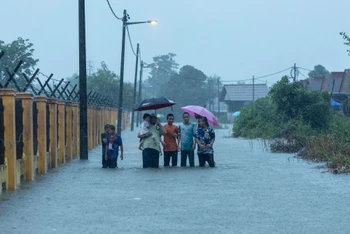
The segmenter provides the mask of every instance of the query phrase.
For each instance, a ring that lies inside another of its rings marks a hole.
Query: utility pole
[[[252,90],[253,90],[252,94],[253,98],[253,103],[255,100],[255,78],[253,75],[252,81],[253,85]]]
[[[134,83],[134,87],[133,104],[133,108],[135,107],[136,103],[136,95],[137,83],[138,67],[138,63],[139,47],[139,43],[137,43],[136,60],[135,72]],[[135,130],[134,129],[134,124],[135,120],[134,122],[135,116],[134,111],[132,110],[131,127],[131,131]]]
[[[138,103],[142,102],[141,101],[142,95],[142,89],[141,91],[142,85],[142,81],[143,69],[144,63],[142,59],[140,62],[140,72],[139,83],[138,98]],[[141,123],[141,116],[140,112],[138,112],[138,116],[137,125],[138,127],[138,123]]]
[[[220,113],[220,99],[219,101],[220,93],[220,84],[219,77],[217,77],[217,85],[218,99],[217,103],[218,107],[218,116]]]
[[[297,72],[296,63],[294,63],[294,69],[293,67],[294,73],[293,81],[295,82],[296,80],[296,74]]]
[[[87,112],[87,92],[86,69],[86,44],[85,21],[85,0],[79,0],[79,91],[80,113],[80,159],[88,160],[88,133]]]
[[[123,101],[123,93],[124,73],[124,68],[125,48],[125,36],[127,24],[128,14],[127,16],[126,10],[124,10],[123,15],[123,20],[122,18],[123,23],[122,30],[122,44],[121,57],[120,76],[119,95],[118,111],[117,128],[117,134],[120,135],[121,135],[122,127],[122,121]]]

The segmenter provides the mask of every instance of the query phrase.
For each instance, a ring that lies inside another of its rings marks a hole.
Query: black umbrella
[[[139,111],[150,110],[161,109],[159,108],[169,107],[176,104],[177,103],[164,97],[158,97],[156,98],[151,98],[142,100],[135,108],[134,111]]]

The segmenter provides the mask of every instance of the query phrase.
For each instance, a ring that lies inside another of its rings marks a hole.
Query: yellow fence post
[[[98,115],[98,107],[95,107],[94,110],[95,114],[94,115],[95,119],[94,123],[95,121],[94,126],[94,146],[97,146],[98,144],[98,134],[99,136],[98,132],[99,134],[98,125],[99,120]]]
[[[47,171],[47,160],[46,156],[47,142],[46,133],[47,135],[46,126],[46,110],[47,98],[43,96],[38,96],[34,98],[37,104],[38,116],[37,114],[38,133],[38,137],[37,135],[38,141],[38,152],[39,168],[39,172],[42,173],[46,173]]]
[[[88,134],[89,132],[88,137],[88,147],[90,151],[93,147],[93,127],[92,112],[92,108],[90,105],[88,108]]]
[[[112,119],[114,119],[113,116],[113,112],[111,108],[109,108],[109,121],[112,125],[116,125],[116,124],[114,120]],[[116,127],[118,126],[114,126]]]
[[[34,179],[35,175],[34,163],[33,136],[33,95],[30,93],[26,93],[20,92],[16,94],[16,97],[22,100],[23,114],[23,121],[22,119],[23,126],[23,133],[22,135],[24,144],[23,147],[23,152],[25,156],[24,159],[25,171],[24,176],[25,174],[25,180],[30,181]]]
[[[5,129],[4,133],[5,159],[5,166],[7,163],[7,173],[6,186],[8,189],[15,190],[17,186],[17,180],[16,176],[17,172],[16,165],[16,140],[15,117],[15,90],[11,89],[0,89],[0,95],[2,99],[4,110],[4,125]]]
[[[78,104],[77,111],[77,155],[80,155],[80,107]]]
[[[78,132],[78,127],[79,129],[78,122],[78,117],[79,119],[78,112],[78,103],[74,103],[72,104],[73,120],[73,156],[76,157],[78,156],[78,146],[79,148],[78,141],[78,137],[79,139]]]
[[[91,138],[92,140],[91,133],[91,106],[88,106],[87,111],[87,113],[88,117],[87,115],[88,120],[87,118],[88,126],[88,132],[87,130],[88,136],[88,147],[89,151],[91,148]]]
[[[109,124],[108,120],[107,122],[107,117],[108,113],[107,112],[107,108],[104,107],[103,112],[104,112],[104,116],[103,121],[104,125]]]
[[[57,166],[57,120],[57,99],[52,98],[48,98],[49,107],[49,111],[50,115],[49,114],[50,130],[50,155],[50,162],[51,168],[56,168]]]
[[[72,103],[70,102],[66,102],[66,158],[67,160],[71,160],[72,158]]]
[[[64,164],[65,162],[66,149],[65,144],[65,123],[66,125],[65,116],[65,101],[61,100],[58,100],[57,104],[58,112],[58,139],[59,157],[59,162],[60,164]]]
[[[101,144],[100,134],[102,133],[101,129],[103,117],[102,108],[98,108],[98,121],[99,119],[98,124],[98,144]]]
[[[95,120],[96,122],[95,115],[95,107],[93,106],[91,106],[91,149],[94,148],[95,144]]]

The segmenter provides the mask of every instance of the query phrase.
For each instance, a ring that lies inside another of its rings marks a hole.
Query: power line
[[[128,26],[126,26],[127,31],[128,35],[128,37],[132,51],[135,56],[137,56],[135,52],[132,44],[131,37],[130,35]]]
[[[298,67],[296,68],[308,71],[313,71],[311,70],[306,68]]]
[[[308,79],[308,77],[303,74],[303,73],[299,71],[299,72],[304,78]]]
[[[110,0],[106,0],[111,11],[115,18],[119,19],[117,20],[122,20],[122,18],[118,17],[115,13],[109,1]]]
[[[286,71],[292,68],[290,67],[286,69],[285,69],[281,71],[280,71],[270,74],[259,77],[256,77],[255,80],[258,79],[260,79],[272,76]]]
[[[264,78],[272,76],[283,72],[287,71],[293,67],[288,67],[290,68],[287,68],[283,70],[276,72],[266,75],[258,77],[253,78],[255,79],[255,80]],[[251,78],[247,79],[236,80],[226,81],[221,81],[224,82],[236,82],[245,81],[249,81],[253,79]]]

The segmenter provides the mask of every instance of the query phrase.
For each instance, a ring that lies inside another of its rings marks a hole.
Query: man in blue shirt
[[[194,134],[194,129],[195,125],[189,122],[190,118],[190,116],[188,112],[184,112],[183,115],[183,123],[179,125],[178,131],[179,135],[179,150],[181,153],[181,167],[186,167],[187,158],[188,156],[190,168],[195,166],[194,159],[194,151],[195,147]]]

